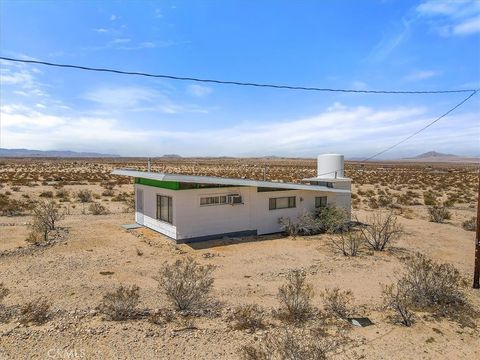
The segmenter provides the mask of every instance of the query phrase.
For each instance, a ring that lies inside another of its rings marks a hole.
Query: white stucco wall
[[[341,194],[304,190],[297,190],[258,192],[256,187],[234,187],[182,190],[177,191],[136,184],[135,190],[142,189],[144,198],[144,209],[143,214],[136,212],[136,221],[141,224],[160,232],[172,238],[179,240],[210,235],[253,230],[257,230],[258,234],[265,234],[278,232],[281,230],[277,220],[281,217],[296,217],[307,211],[314,210],[316,196],[327,196],[327,203],[346,208],[350,212],[350,194]],[[173,225],[156,219],[156,194],[171,196],[173,205]],[[200,198],[208,196],[238,194],[242,196],[243,204],[229,205],[218,205],[200,206]],[[288,197],[296,195],[296,208],[269,210],[269,199],[275,197]]]

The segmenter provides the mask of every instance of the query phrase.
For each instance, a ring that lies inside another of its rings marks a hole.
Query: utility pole
[[[478,289],[480,288],[480,171],[479,173],[479,181],[478,190],[477,209],[476,227],[475,248],[475,258],[474,273],[473,288]]]

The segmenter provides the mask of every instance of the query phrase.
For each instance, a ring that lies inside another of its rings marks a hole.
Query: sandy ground
[[[41,295],[53,302],[53,311],[60,313],[45,325],[24,327],[15,322],[0,325],[0,359],[49,358],[54,353],[56,358],[66,358],[72,351],[85,358],[174,358],[227,359],[238,357],[237,348],[243,343],[255,342],[258,335],[230,329],[228,322],[224,317],[195,320],[198,330],[174,331],[179,324],[156,325],[143,320],[116,322],[102,320],[102,315],[89,315],[100,301],[104,293],[119,284],[135,284],[141,287],[142,307],[159,308],[166,306],[153,279],[162,263],[190,255],[200,262],[216,265],[214,295],[228,308],[237,304],[254,302],[267,307],[277,307],[276,293],[288,270],[296,268],[304,268],[316,292],[315,305],[322,306],[319,294],[323,289],[336,286],[353,291],[359,315],[368,315],[376,325],[365,328],[352,328],[349,333],[352,340],[345,352],[334,356],[340,358],[355,358],[354,354],[371,359],[440,359],[473,359],[479,356],[479,331],[447,320],[433,320],[421,317],[411,329],[392,324],[384,311],[380,310],[382,284],[391,283],[401,268],[400,259],[406,252],[420,251],[436,259],[453,263],[466,278],[472,273],[473,234],[450,224],[433,224],[418,220],[401,219],[410,234],[397,243],[394,250],[385,253],[365,254],[355,259],[332,254],[327,235],[293,239],[277,236],[218,241],[189,245],[174,246],[170,240],[150,230],[125,231],[120,225],[131,222],[133,214],[112,214],[107,216],[69,215],[61,224],[69,230],[68,239],[63,243],[30,255],[13,255],[0,257],[0,271],[3,281],[12,292],[5,300],[6,305],[20,304]],[[26,226],[3,226],[1,240],[2,247],[25,246]],[[468,296],[477,307],[480,303],[479,291],[467,289]],[[19,218],[0,218],[0,223],[11,223]],[[113,275],[100,275],[101,271],[111,271]]]
[[[356,315],[369,317],[375,324],[365,328],[348,327],[346,345],[330,356],[337,359],[480,359],[480,319],[474,319],[475,326],[467,326],[451,319],[435,318],[426,313],[417,313],[417,321],[410,329],[391,322],[391,312],[382,309],[381,291],[384,285],[393,282],[402,271],[402,259],[418,250],[438,261],[447,262],[458,268],[466,283],[465,292],[471,304],[480,311],[480,292],[470,288],[473,269],[474,233],[461,229],[461,222],[474,216],[475,208],[466,204],[454,206],[452,220],[444,224],[430,223],[425,206],[409,206],[408,217],[398,216],[407,233],[389,251],[373,253],[366,251],[356,258],[347,258],[332,251],[329,235],[291,238],[278,235],[237,239],[225,239],[189,245],[176,245],[164,236],[147,229],[127,231],[120,226],[133,222],[133,213],[123,213],[124,204],[101,195],[104,189],[98,184],[64,186],[73,194],[81,188],[90,188],[97,196],[96,201],[106,205],[113,213],[99,216],[81,214],[86,206],[74,201],[61,205],[70,209],[69,213],[59,225],[69,231],[64,239],[50,247],[34,251],[21,251],[18,247],[29,248],[25,240],[28,233],[29,216],[0,217],[0,279],[11,291],[3,302],[8,307],[20,305],[40,296],[52,301],[51,320],[42,325],[22,325],[16,319],[0,325],[0,359],[237,359],[240,345],[260,342],[266,334],[278,330],[279,324],[271,316],[267,317],[268,328],[253,333],[232,329],[228,316],[236,304],[257,303],[269,309],[278,307],[276,293],[291,269],[304,269],[315,290],[314,305],[321,309],[323,305],[320,293],[326,288],[351,289],[355,297],[354,308]],[[181,318],[165,325],[156,325],[145,319],[117,322],[105,320],[96,309],[105,293],[122,284],[140,286],[140,308],[157,309],[168,306],[154,278],[164,262],[169,262],[192,255],[199,263],[216,265],[213,297],[223,303],[218,315],[206,314],[193,320],[194,329],[189,329]],[[47,184],[33,187],[22,186],[19,192],[11,191],[12,198],[21,199],[26,194],[35,199],[43,191],[57,191]],[[353,213],[364,221],[373,212],[363,205]],[[133,191],[133,185],[125,184],[115,188],[115,194]],[[368,189],[370,185],[362,184],[362,189]]]

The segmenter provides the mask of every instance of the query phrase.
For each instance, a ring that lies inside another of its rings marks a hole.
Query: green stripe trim
[[[138,184],[149,186],[174,190],[179,190],[180,188],[180,184],[179,182],[171,181],[164,181],[156,180],[141,178],[135,178],[135,183]]]

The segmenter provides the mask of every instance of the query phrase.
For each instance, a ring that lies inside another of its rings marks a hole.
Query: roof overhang
[[[112,171],[113,175],[125,176],[137,178],[141,178],[162,181],[175,181],[187,183],[216,184],[220,185],[243,186],[258,187],[277,188],[297,190],[303,190],[350,194],[351,192],[348,190],[329,188],[324,186],[290,183],[267,181],[262,181],[243,179],[223,178],[219,177],[199,176],[150,172],[122,169],[116,169]]]

